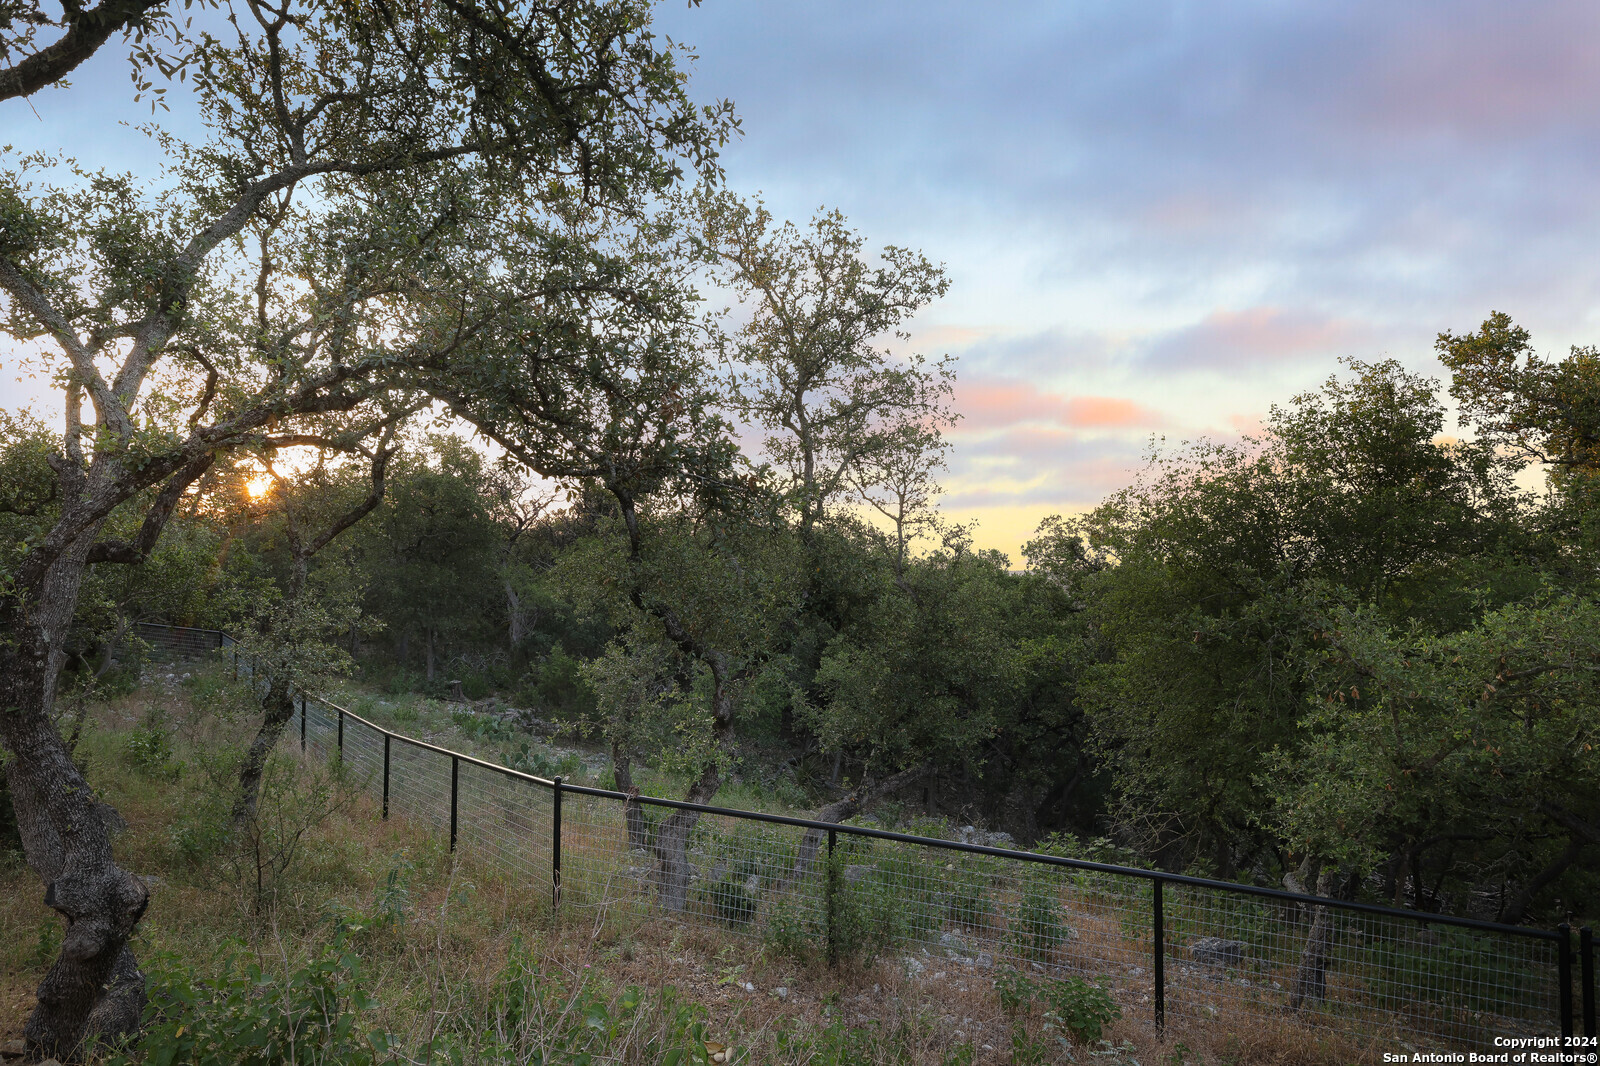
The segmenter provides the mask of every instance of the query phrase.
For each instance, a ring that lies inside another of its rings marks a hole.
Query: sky
[[[657,28],[696,50],[689,91],[702,100],[732,98],[745,132],[721,157],[730,187],[763,196],[775,215],[803,223],[820,208],[841,210],[870,244],[913,247],[947,268],[951,292],[912,322],[912,350],[957,357],[959,411],[942,509],[955,520],[978,522],[976,542],[1012,555],[1044,516],[1085,510],[1134,478],[1153,440],[1231,439],[1339,369],[1339,358],[1396,358],[1410,368],[1442,377],[1432,346],[1440,330],[1471,331],[1494,309],[1509,312],[1548,354],[1600,340],[1600,5],[1559,0],[1414,2],[1021,2],[704,0],[698,7],[675,0],[658,8]],[[149,121],[148,107],[132,105],[125,59],[96,57],[70,88],[3,111],[0,140],[21,147],[68,147],[95,164],[147,171],[156,153],[121,122]],[[0,407],[27,392],[0,374]]]

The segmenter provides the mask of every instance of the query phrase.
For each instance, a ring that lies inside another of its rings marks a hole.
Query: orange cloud
[[[1068,428],[1109,428],[1151,426],[1162,421],[1159,414],[1130,400],[1115,397],[1081,396],[1066,397],[1042,391],[1029,382],[982,378],[960,382],[956,388],[956,407],[963,415],[958,432],[979,432],[1009,427],[1024,423],[1049,423]]]

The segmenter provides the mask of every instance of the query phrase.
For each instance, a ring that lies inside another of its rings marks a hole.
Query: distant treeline
[[[1470,442],[1447,438],[1441,385],[1390,362],[1356,364],[1272,411],[1257,435],[1157,452],[1135,482],[1080,519],[1047,518],[1027,545],[1025,574],[920,503],[873,524],[863,504],[752,484],[718,498],[663,491],[627,514],[614,494],[588,480],[545,495],[521,469],[447,434],[411,438],[388,459],[376,505],[311,553],[305,546],[373,490],[366,465],[328,461],[266,479],[249,460],[216,469],[185,501],[142,567],[93,567],[76,618],[69,685],[131,683],[137,658],[130,625],[138,619],[227,628],[250,640],[289,640],[325,674],[349,669],[393,688],[500,698],[609,742],[622,788],[639,760],[694,777],[786,780],[835,818],[877,803],[987,823],[1031,844],[1055,834],[1084,854],[1519,922],[1592,914],[1600,870],[1600,370],[1588,349],[1554,362],[1534,356],[1525,333],[1498,314],[1474,334],[1439,338]],[[3,480],[20,499],[56,444],[40,425],[6,422]],[[11,509],[4,534],[25,538],[36,519]],[[281,619],[292,587],[298,629]]]

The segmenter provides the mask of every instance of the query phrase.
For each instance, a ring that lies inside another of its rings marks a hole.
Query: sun
[[[258,500],[266,496],[271,490],[273,486],[273,479],[264,474],[251,477],[245,484],[246,491],[251,499]]]

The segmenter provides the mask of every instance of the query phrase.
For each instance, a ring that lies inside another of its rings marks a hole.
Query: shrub
[[[704,903],[711,914],[730,926],[746,926],[754,919],[757,908],[757,899],[747,886],[748,879],[737,874],[731,874],[705,891],[702,897]]]
[[[129,734],[124,747],[124,756],[129,765],[139,774],[157,780],[173,781],[181,774],[182,766],[173,759],[174,751],[164,712],[158,709],[150,709],[140,725]]]
[[[1121,1010],[1107,990],[1080,977],[1070,977],[1065,980],[1044,982],[1042,989],[1044,998],[1049,1007],[1047,1018],[1072,1035],[1078,1042],[1086,1045],[1099,1042],[1102,1037],[1103,1027],[1121,1018]]]
[[[1105,988],[1076,976],[1063,980],[1035,981],[1014,969],[997,975],[994,984],[1002,1009],[1012,1026],[1012,1062],[1018,1066],[1073,1060],[1069,1049],[1074,1042],[1081,1045],[1105,1044],[1102,1039],[1104,1027],[1122,1016],[1120,1008]],[[1037,1001],[1042,1001],[1045,1007],[1038,1033],[1029,1033],[1030,1016]],[[1093,1056],[1120,1055],[1122,1048],[1113,1048],[1109,1051],[1091,1052]]]
[[[996,907],[991,891],[991,880],[981,861],[969,861],[965,858],[959,863],[950,864],[944,883],[944,912],[946,920],[959,925],[975,929],[986,927],[995,912]]]
[[[1047,963],[1060,945],[1075,935],[1062,918],[1060,906],[1053,888],[1045,878],[1037,877],[1025,882],[1021,899],[1009,922],[1007,933],[1008,942],[1018,957],[1030,962]]]
[[[133,1062],[175,1066],[358,1066],[426,1062],[577,1066],[598,1061],[630,1061],[682,1066],[709,1061],[703,1007],[683,1001],[670,985],[650,994],[635,986],[615,992],[596,975],[573,987],[549,977],[527,951],[515,944],[482,1007],[452,1017],[445,1031],[414,1046],[366,1021],[376,1004],[364,989],[363,964],[348,942],[354,926],[340,922],[330,942],[308,963],[282,975],[266,971],[242,947],[228,956],[220,976],[208,980],[171,955],[149,959],[150,998],[142,1041],[107,1057],[105,1066],[130,1066]],[[735,1050],[729,1061],[748,1061]]]
[[[806,962],[814,961],[824,941],[825,929],[824,921],[818,907],[801,902],[791,893],[781,897],[769,905],[762,933],[763,948],[770,954]]]
[[[375,1004],[359,986],[362,975],[360,958],[346,949],[346,928],[340,927],[330,943],[307,964],[283,976],[268,973],[242,949],[229,957],[220,976],[207,980],[172,956],[158,956],[147,961],[150,996],[143,1038],[137,1046],[109,1057],[108,1066],[142,1062],[174,1066],[261,1066],[293,1062],[343,1066],[366,1066],[389,1061],[390,1040],[384,1033],[364,1028],[360,1017]]]

